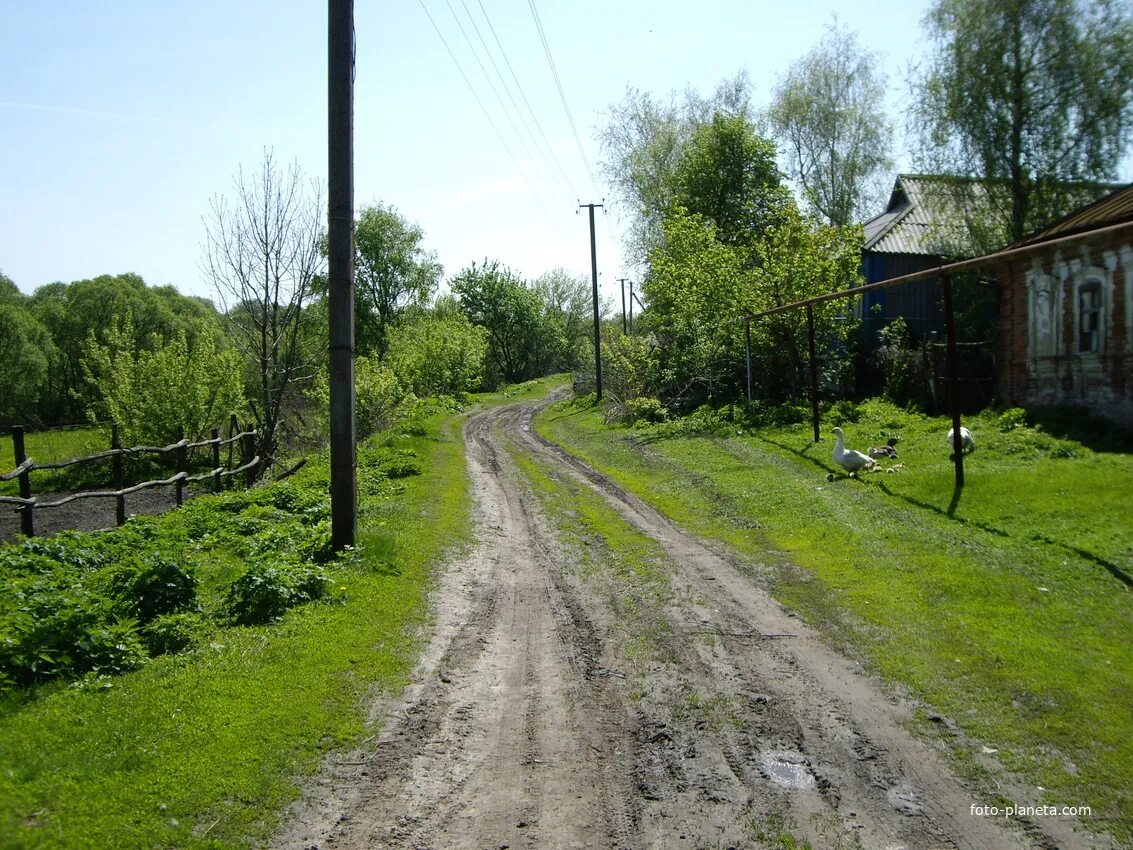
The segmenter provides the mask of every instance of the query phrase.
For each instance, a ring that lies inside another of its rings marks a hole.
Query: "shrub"
[[[91,672],[103,674],[119,674],[138,668],[149,659],[135,620],[123,619],[115,622],[104,622],[93,626],[77,644],[74,668],[75,672]]]
[[[111,576],[109,593],[123,613],[136,619],[142,623],[146,623],[161,615],[190,610],[196,603],[197,579],[191,572],[164,558],[153,556],[144,556],[140,560],[126,563],[116,568]]]
[[[280,619],[290,608],[323,597],[329,585],[329,577],[318,568],[286,562],[273,566],[255,564],[231,585],[225,599],[225,610],[237,625],[253,625],[271,622]]]
[[[456,396],[472,391],[483,382],[485,361],[488,349],[488,333],[485,328],[472,325],[461,313],[450,316],[427,315],[408,325],[390,329],[386,362],[402,386],[419,396]]]
[[[666,422],[669,417],[669,411],[658,399],[651,397],[639,397],[628,400],[625,404],[627,411],[626,420],[627,424],[632,424],[641,421],[652,423]]]

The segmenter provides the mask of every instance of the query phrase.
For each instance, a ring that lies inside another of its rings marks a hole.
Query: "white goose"
[[[961,426],[960,431],[960,440],[963,453],[972,452],[975,448],[974,440],[970,431],[965,427]],[[954,451],[954,429],[949,429],[947,436],[947,442],[949,449]]]
[[[858,471],[872,469],[875,465],[875,461],[867,455],[858,451],[845,449],[843,432],[841,428],[835,427],[832,432],[837,438],[832,454],[834,461],[852,476]]]

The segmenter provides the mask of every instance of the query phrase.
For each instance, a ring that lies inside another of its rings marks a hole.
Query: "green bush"
[[[330,579],[319,568],[283,562],[273,566],[262,563],[254,565],[231,585],[225,599],[225,610],[237,625],[253,625],[267,623],[278,620],[292,607],[321,598],[328,590]]]
[[[161,615],[191,610],[196,604],[197,579],[190,571],[169,560],[156,556],[144,556],[137,561],[125,563],[114,569],[110,581],[109,594],[122,612],[144,624]]]
[[[628,400],[625,404],[627,412],[623,420],[628,424],[633,424],[640,421],[651,423],[666,422],[669,418],[669,411],[658,399],[651,397],[639,397]]]
[[[473,391],[483,382],[485,361],[488,349],[488,333],[485,328],[473,325],[461,314],[450,316],[427,315],[403,327],[390,328],[389,345],[385,360],[401,385],[418,396],[456,396]]]

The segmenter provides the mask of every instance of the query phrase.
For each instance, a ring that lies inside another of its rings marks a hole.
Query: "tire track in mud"
[[[621,697],[607,679],[592,675],[601,663],[604,648],[584,608],[558,574],[560,557],[553,540],[539,533],[531,506],[521,497],[513,467],[492,430],[498,410],[471,416],[464,430],[474,494],[478,544],[473,552],[446,569],[435,594],[435,629],[405,694],[396,703],[375,709],[375,719],[383,718],[382,730],[370,748],[327,765],[304,799],[291,809],[291,820],[274,845],[287,848],[520,847],[630,847],[634,828],[632,777],[611,757],[624,737]]]
[[[535,406],[522,403],[470,416],[464,431],[475,503],[476,547],[444,568],[435,590],[432,631],[408,688],[397,700],[376,699],[371,714],[382,730],[364,749],[327,761],[273,845],[287,850],[383,848],[617,848],[780,847],[784,830],[821,848],[1098,848],[1069,820],[1015,825],[969,815],[969,805],[987,803],[954,777],[941,755],[905,729],[913,709],[821,643],[808,628],[757,588],[753,567],[686,534],[645,504],[532,430]],[[661,546],[669,584],[662,595],[644,595],[583,577],[576,540],[563,540],[538,499],[529,497],[512,453],[532,458],[562,484],[594,491],[625,521]],[[629,658],[614,596],[626,593],[650,623],[648,658]],[[1003,795],[1025,803],[1025,791],[1004,787]]]

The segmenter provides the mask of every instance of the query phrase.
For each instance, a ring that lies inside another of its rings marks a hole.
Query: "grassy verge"
[[[362,501],[358,555],[325,566],[334,583],[325,600],[290,610],[274,625],[217,627],[189,651],[154,658],[129,674],[42,685],[9,693],[0,710],[0,846],[87,848],[126,847],[214,848],[244,846],[271,833],[277,809],[297,793],[296,778],[311,771],[326,748],[349,745],[362,734],[365,702],[375,689],[401,688],[411,667],[415,648],[414,625],[423,618],[431,565],[442,550],[466,534],[467,494],[458,423],[447,414],[436,414],[371,448],[384,459],[412,457],[421,474],[392,479],[366,466],[365,449],[360,457]],[[183,560],[195,563],[205,611],[221,598],[220,588],[242,569],[245,552],[181,538]],[[166,534],[175,539],[189,514],[168,515]],[[315,465],[307,480],[318,488],[325,483],[326,467]]]
[[[608,428],[597,411],[559,404],[542,414],[537,428],[698,534],[722,540],[768,568],[773,593],[892,681],[906,685],[1046,791],[1052,803],[1093,807],[1092,823],[1127,840],[1133,833],[1127,817],[1133,806],[1133,660],[1127,650],[1133,630],[1133,601],[1127,585],[1133,561],[1133,519],[1128,510],[1128,494],[1133,488],[1133,456],[1099,453],[1028,427],[1016,417],[982,417],[970,423],[979,447],[968,459],[966,487],[955,492],[945,439],[947,424],[874,403],[852,412],[853,422],[830,420],[823,429],[842,423],[852,448],[885,443],[885,436],[899,433],[902,470],[829,483],[831,439],[814,446],[804,425],[769,428],[750,433],[718,421],[715,436],[698,435],[672,424],[638,429]],[[976,772],[974,753],[958,749],[960,763]]]
[[[132,672],[58,667],[55,678],[0,690],[0,848],[93,848],[122,847],[235,848],[260,843],[275,830],[279,809],[299,793],[297,779],[312,772],[325,751],[351,747],[364,733],[366,707],[376,693],[395,693],[405,685],[415,659],[433,569],[442,553],[467,542],[469,499],[459,416],[437,408],[360,447],[358,552],[317,566],[330,581],[318,601],[289,609],[269,625],[235,626],[226,612],[233,584],[255,563],[270,566],[300,557],[292,550],[325,532],[326,461],[316,461],[288,483],[288,495],[200,497],[181,511],[129,523],[123,531],[48,540],[46,552],[70,552],[82,566],[94,539],[127,540],[119,549],[136,548],[182,566],[197,578],[195,609],[186,613],[197,625],[185,650],[148,659]],[[538,398],[562,380],[551,379],[472,398],[476,405],[493,405]],[[4,597],[0,620],[5,639],[13,608]],[[127,618],[122,630],[133,635],[136,624]],[[97,587],[84,599],[101,599]]]

